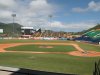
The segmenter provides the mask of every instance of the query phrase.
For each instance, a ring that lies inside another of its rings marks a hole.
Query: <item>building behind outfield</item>
[[[32,27],[21,27],[21,31],[22,35],[32,35],[35,31],[36,30]]]
[[[21,27],[21,31],[22,37],[28,37],[29,38],[35,31],[36,30],[32,27]]]

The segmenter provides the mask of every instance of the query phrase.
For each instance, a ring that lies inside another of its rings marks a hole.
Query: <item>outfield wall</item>
[[[27,39],[40,40],[69,40],[66,38],[56,38],[58,37],[54,38],[56,37],[31,37],[27,38],[23,37],[25,38],[19,37],[20,38],[8,37],[0,37],[0,39]]]
[[[35,37],[32,39],[37,40],[67,40],[67,38],[63,38],[51,37]]]

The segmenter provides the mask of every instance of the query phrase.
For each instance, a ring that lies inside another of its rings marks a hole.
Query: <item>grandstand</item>
[[[100,30],[92,30],[88,32],[84,34],[84,35],[94,39],[100,38]]]
[[[92,30],[90,31],[89,31],[83,34],[81,37],[75,38],[75,40],[79,40],[91,42],[99,43],[100,41],[100,30]]]
[[[67,40],[67,33],[63,32],[57,32],[49,30],[43,30],[39,31],[40,30],[37,31],[32,35],[34,39],[40,39],[38,38],[42,39],[40,38],[48,40],[51,39],[49,40],[53,39],[52,40],[54,39]]]

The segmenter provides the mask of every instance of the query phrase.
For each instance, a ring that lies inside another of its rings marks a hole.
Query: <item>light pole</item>
[[[51,25],[51,20],[53,16],[51,15],[49,15],[50,21],[50,27]]]
[[[14,38],[14,19],[16,16],[16,14],[12,14],[13,20],[13,25],[12,34]]]
[[[54,15],[49,15],[50,21],[50,25],[52,28],[51,23],[52,21],[51,20],[53,16]],[[50,30],[50,35],[52,38],[52,32]]]

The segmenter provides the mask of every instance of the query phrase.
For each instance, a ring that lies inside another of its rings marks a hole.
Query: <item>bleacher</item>
[[[89,37],[93,39],[97,39],[100,38],[100,30],[92,30],[88,32],[84,34],[84,35]]]
[[[81,37],[75,38],[75,40],[80,40],[84,41],[93,42],[99,43],[100,41],[100,30],[93,30],[89,31],[83,34]]]

